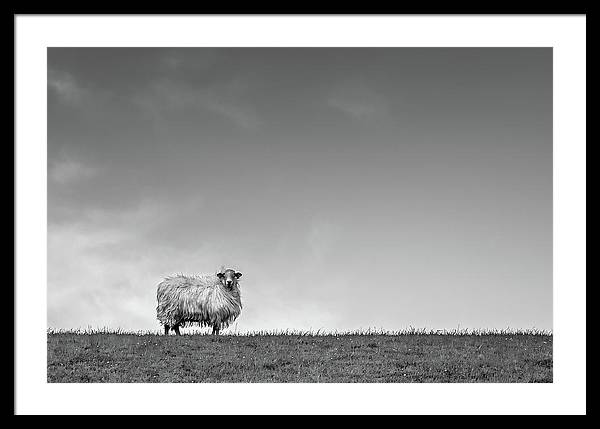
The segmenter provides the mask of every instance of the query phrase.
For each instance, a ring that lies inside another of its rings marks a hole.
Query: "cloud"
[[[183,258],[185,254],[169,255],[168,249],[148,246],[143,250],[133,248],[132,232],[122,230],[105,230],[101,228],[93,230],[67,226],[52,226],[48,232],[48,327],[61,328],[73,328],[90,326],[135,329],[151,329],[155,325],[155,285],[165,274],[170,274],[166,260],[172,260],[172,257]]]
[[[83,119],[92,123],[101,123],[106,120],[107,114],[115,111],[128,100],[124,95],[111,89],[102,88],[96,85],[90,84],[83,79],[73,74],[63,71],[52,69],[48,69],[47,79],[48,97],[48,102],[56,102],[71,110],[69,113],[69,117],[73,122],[77,122]],[[78,115],[77,119],[74,115]]]
[[[94,177],[99,172],[96,168],[86,165],[81,162],[71,159],[63,159],[50,162],[48,176],[51,181],[63,185]]]
[[[332,92],[326,102],[331,107],[357,120],[369,120],[388,112],[388,105],[385,97],[359,80],[345,82],[337,86]]]
[[[204,202],[200,200],[177,203],[147,199],[130,209],[91,209],[83,211],[76,222],[48,224],[48,326],[52,328],[105,327],[138,330],[153,330],[159,328],[155,313],[156,301],[156,285],[165,276],[180,272],[189,273],[212,272],[224,262],[228,267],[232,263],[244,273],[242,287],[244,310],[234,329],[241,331],[267,329],[314,329],[339,326],[340,313],[336,311],[330,299],[322,300],[316,298],[333,295],[331,284],[337,280],[328,280],[329,287],[324,289],[322,283],[324,263],[334,248],[339,231],[336,225],[322,220],[316,220],[307,226],[302,252],[306,263],[292,262],[294,269],[290,270],[290,265],[269,263],[272,253],[261,255],[248,255],[222,245],[218,236],[203,236],[192,246],[182,246],[164,237],[157,239],[156,234],[177,224],[181,212],[197,212],[203,209]]]
[[[65,72],[49,69],[47,80],[48,89],[54,93],[62,102],[68,105],[75,106],[79,105],[83,102],[87,95],[87,90],[86,90],[76,82],[75,78],[70,74]]]
[[[199,196],[188,197],[183,200],[177,200],[169,198],[142,198],[128,208],[118,207],[110,209],[94,206],[86,208],[74,207],[73,210],[77,212],[77,217],[70,222],[73,231],[78,232],[83,239],[87,240],[88,235],[92,238],[93,248],[100,251],[103,246],[115,245],[122,248],[109,250],[113,255],[120,250],[126,251],[128,242],[137,245],[160,245],[169,246],[171,242],[169,238],[161,235],[159,239],[148,242],[164,229],[168,229],[172,234],[175,225],[189,222],[188,216],[204,209],[204,200]]]
[[[208,70],[214,66],[219,58],[219,54],[218,50],[209,48],[204,48],[201,50],[192,50],[185,48],[179,49],[168,50],[160,59],[160,64],[165,67],[168,71],[183,71],[200,72]]]
[[[135,97],[134,102],[136,104],[156,119],[162,120],[166,114],[182,111],[193,111],[197,113],[210,112],[218,115],[239,127],[247,129],[254,129],[260,126],[260,121],[256,112],[252,105],[244,99],[245,85],[237,79],[226,83],[203,88],[191,87],[180,82],[164,79],[153,83],[147,91]]]
[[[48,326],[54,328],[73,328],[90,326],[132,329],[148,329],[159,328],[155,318],[155,299],[156,285],[163,277],[180,271],[194,272],[200,261],[209,266],[215,266],[222,257],[208,242],[198,242],[194,249],[180,248],[152,240],[153,232],[173,223],[176,211],[166,212],[163,205],[146,199],[130,210],[90,210],[84,213],[76,223],[48,224]]]

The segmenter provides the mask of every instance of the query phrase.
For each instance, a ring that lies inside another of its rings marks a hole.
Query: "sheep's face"
[[[229,269],[228,269],[223,272],[217,274],[220,281],[223,285],[229,288],[232,288],[238,284],[238,279],[243,275],[239,272]]]

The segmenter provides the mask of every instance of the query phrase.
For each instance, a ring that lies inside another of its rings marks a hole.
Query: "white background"
[[[586,219],[586,16],[183,16],[16,16],[16,23],[16,309],[16,410],[17,414],[102,413],[240,413],[309,413],[314,414],[337,413],[434,413],[445,414],[478,413],[585,413]],[[46,382],[46,181],[47,176],[46,143],[46,48],[60,46],[395,46],[399,47],[454,46],[504,47],[511,46],[553,47],[554,61],[554,383],[550,384],[223,384],[50,384]]]

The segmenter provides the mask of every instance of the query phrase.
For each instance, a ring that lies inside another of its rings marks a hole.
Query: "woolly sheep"
[[[169,334],[169,329],[175,330],[176,335],[180,335],[179,327],[183,327],[195,324],[202,326],[211,326],[213,335],[218,335],[221,328],[226,328],[240,315],[242,307],[238,280],[243,274],[231,269],[222,269],[215,274],[186,276],[182,274],[165,278],[157,287],[157,318],[164,327],[165,336]]]

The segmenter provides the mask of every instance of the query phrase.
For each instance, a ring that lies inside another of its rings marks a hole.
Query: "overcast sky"
[[[391,48],[264,48],[215,49],[49,48],[48,53],[48,326],[54,328],[107,327],[139,330],[156,329],[156,284],[172,273],[212,273],[222,265],[240,269],[243,308],[236,329],[352,329],[373,327],[394,330],[412,326],[434,328],[552,328],[552,50],[548,48],[439,49]]]

